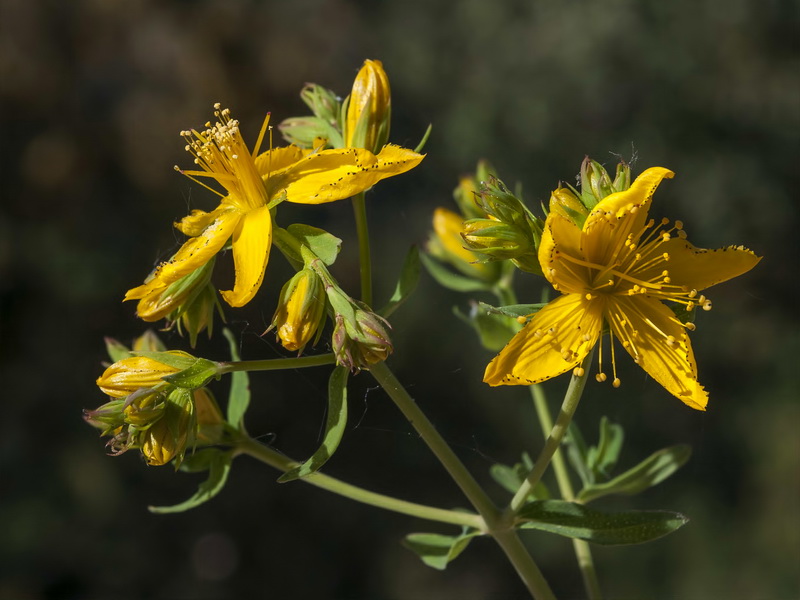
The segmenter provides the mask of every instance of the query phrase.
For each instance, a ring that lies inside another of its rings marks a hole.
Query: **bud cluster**
[[[508,190],[500,180],[492,176],[483,185],[475,200],[485,217],[468,220],[464,225],[463,237],[470,249],[490,260],[510,260],[520,269],[532,273],[541,274],[537,254],[543,228],[543,222],[532,214],[518,198]]]

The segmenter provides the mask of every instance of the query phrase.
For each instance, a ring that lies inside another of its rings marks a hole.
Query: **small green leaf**
[[[504,315],[511,318],[516,319],[520,317],[529,317],[537,312],[547,304],[542,303],[534,304],[520,304],[495,307],[483,302],[479,302],[480,307],[490,314],[497,314]]]
[[[117,362],[123,359],[131,356],[131,351],[122,343],[110,337],[105,337],[105,343],[107,352],[112,362]]]
[[[197,360],[205,360],[203,359],[198,359],[190,355],[183,353],[160,351],[138,351],[131,353],[136,356],[142,356],[153,360],[165,365],[182,370],[192,367]]]
[[[444,570],[449,562],[458,557],[468,545],[472,538],[481,533],[474,530],[468,530],[457,536],[447,536],[439,534],[425,533],[418,533],[407,535],[402,544],[418,555],[425,564],[437,570]]]
[[[492,288],[492,284],[460,275],[454,273],[437,261],[423,252],[420,256],[421,261],[430,275],[442,286],[452,290],[461,292],[482,291],[490,291]]]
[[[201,461],[208,460],[208,478],[198,486],[196,493],[184,502],[171,506],[149,506],[148,510],[153,513],[160,514],[176,513],[183,512],[200,505],[213,498],[223,489],[228,477],[232,460],[232,453],[228,451],[224,452],[217,449],[207,449],[196,454],[205,454]]]
[[[502,464],[495,464],[490,467],[490,474],[493,479],[507,491],[513,494],[517,492],[533,466],[527,453],[523,453],[523,463],[516,463],[514,467]],[[545,499],[549,499],[550,495],[548,487],[540,480],[526,498],[530,500]]]
[[[236,371],[231,374],[231,382],[227,410],[227,422],[234,428],[245,434],[244,421],[244,417],[250,402],[249,377],[247,371]],[[224,328],[223,333],[227,340],[228,340],[232,361],[239,361],[238,343],[230,329]]]
[[[453,310],[454,314],[474,329],[478,333],[482,346],[491,351],[498,351],[504,347],[512,337],[516,334],[520,327],[517,321],[501,314],[487,313],[477,302],[472,302],[468,316],[455,306]]]
[[[608,478],[610,473],[616,464],[620,454],[624,439],[624,430],[620,425],[612,423],[603,415],[600,424],[600,435],[597,447],[590,449],[587,458],[588,467],[594,472],[596,481],[598,475]]]
[[[328,266],[332,265],[335,261],[341,248],[342,240],[322,229],[303,224],[292,224],[287,227],[287,231],[303,243]]]
[[[691,448],[687,445],[677,445],[657,451],[637,465],[605,483],[597,483],[585,486],[578,495],[577,499],[582,502],[588,502],[606,495],[615,494],[633,495],[641,492],[659,483],[671,475],[687,462],[691,454]]]
[[[176,373],[162,378],[177,387],[188,389],[197,389],[202,387],[207,384],[209,380],[216,376],[218,372],[219,364],[206,359],[198,358],[188,367]]]
[[[391,315],[402,303],[404,303],[417,286],[420,274],[420,263],[419,252],[416,246],[412,246],[407,254],[394,292],[388,303],[380,312],[382,316],[387,317]]]
[[[329,380],[328,411],[324,436],[320,448],[303,464],[283,474],[277,481],[281,483],[304,477],[317,471],[333,454],[337,448],[344,433],[347,421],[347,381],[349,372],[345,367],[339,366],[334,369]]]
[[[542,500],[529,503],[520,510],[518,517],[525,520],[519,527],[525,529],[536,529],[572,538],[576,538],[603,545],[615,545],[644,543],[661,537],[678,529],[688,522],[688,518],[681,514],[667,511],[632,511],[617,513],[606,513],[575,503],[559,500]]]

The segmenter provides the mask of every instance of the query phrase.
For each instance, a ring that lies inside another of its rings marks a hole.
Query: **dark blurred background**
[[[235,462],[228,487],[212,502],[180,516],[151,516],[145,506],[178,502],[194,492],[198,477],[146,465],[135,452],[109,458],[96,432],[81,421],[81,410],[104,402],[93,381],[101,373],[105,335],[129,342],[146,328],[120,298],[181,241],[171,224],[191,207],[212,208],[216,199],[171,168],[189,163],[177,132],[208,121],[214,101],[232,108],[251,144],[268,109],[276,121],[307,112],[297,96],[304,82],[315,81],[346,95],[364,58],[382,59],[393,86],[393,142],[414,147],[430,121],[434,126],[424,163],[408,175],[385,181],[370,196],[378,298],[387,298],[409,244],[425,242],[433,208],[448,205],[458,177],[488,157],[508,183],[521,182],[529,205],[537,206],[561,180],[572,181],[586,153],[613,168],[617,157],[638,156],[634,171],[661,164],[678,173],[657,192],[653,215],[684,219],[692,242],[704,248],[743,243],[765,258],[752,273],[711,291],[715,310],[702,316],[694,340],[702,382],[712,394],[708,413],[689,410],[624,359],[621,390],[590,383],[577,420],[591,441],[601,414],[625,425],[628,442],[620,465],[627,468],[661,446],[692,443],[694,457],[673,479],[633,500],[608,498],[601,507],[669,508],[691,516],[690,525],[652,545],[595,550],[601,582],[608,599],[789,600],[800,598],[800,412],[797,375],[798,143],[800,139],[800,5],[792,0],[573,1],[313,1],[0,0],[0,100],[2,111],[0,210],[0,359],[3,410],[0,435],[0,598],[25,600],[127,598],[212,600],[229,598],[438,599],[524,598],[524,590],[497,547],[479,539],[443,574],[429,569],[398,543],[407,532],[453,530],[362,506],[297,482],[278,485],[275,471],[244,457]],[[442,290],[424,274],[417,294],[394,318],[396,352],[389,364],[498,502],[506,498],[487,476],[492,462],[513,463],[524,448],[535,455],[542,441],[525,388],[489,389],[479,382],[489,355],[450,313],[468,297]],[[353,379],[350,424],[339,452],[325,468],[331,475],[408,499],[452,508],[467,503],[367,372]],[[324,418],[326,369],[254,375],[249,430],[301,459],[315,450]],[[245,359],[284,356],[272,336],[259,337],[271,317],[278,288],[291,272],[276,253],[259,297],[242,311],[228,310],[228,324],[241,341]],[[280,222],[302,221],[327,228],[348,241],[335,272],[352,291],[357,290],[354,233],[349,202],[317,207],[281,207]],[[531,532],[525,538],[560,598],[584,596],[569,541]],[[196,352],[219,361],[228,357],[223,340],[202,338]],[[519,277],[521,299],[537,300],[540,281]],[[562,377],[547,386],[554,405],[567,385]],[[186,341],[167,332],[170,347],[188,349]]]

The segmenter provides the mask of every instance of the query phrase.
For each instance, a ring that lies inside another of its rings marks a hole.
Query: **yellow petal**
[[[368,189],[381,180],[407,171],[418,165],[424,156],[407,149],[392,145],[386,145],[377,156],[367,150],[356,148],[326,150],[309,156],[279,174],[275,174],[267,183],[271,198],[285,191],[287,200],[294,203],[317,204],[348,198]]]
[[[555,288],[563,293],[579,292],[584,289],[589,276],[586,267],[564,262],[563,254],[577,258],[583,258],[583,254],[580,248],[581,234],[581,229],[569,219],[552,210],[548,215],[538,251],[539,262],[545,277],[553,284]]]
[[[235,282],[233,290],[221,291],[222,296],[228,304],[234,307],[242,307],[254,297],[261,285],[268,260],[272,241],[272,219],[268,208],[264,206],[249,211],[241,220],[233,236],[232,246],[235,268]]]
[[[649,271],[643,271],[636,276],[642,280],[656,279],[660,272],[667,269],[672,285],[685,286],[689,289],[702,290],[745,273],[754,267],[761,259],[749,250],[741,246],[732,246],[711,250],[697,248],[684,239],[672,238],[658,247],[659,252],[666,252],[669,256],[669,260],[658,265]]]
[[[579,365],[597,341],[601,331],[603,299],[586,300],[582,294],[569,294],[558,297],[534,315],[532,319],[487,366],[483,381],[493,386],[537,383],[561,374]]]
[[[290,145],[291,146],[272,148],[271,150],[261,153],[255,160],[256,169],[262,177],[266,176],[286,168],[303,158],[303,152],[298,146]]]
[[[230,209],[230,206],[221,205],[209,213],[198,209],[194,210],[188,215],[184,217],[181,221],[174,224],[177,229],[186,235],[191,237],[201,235],[204,229],[210,225],[219,215],[220,213]]]
[[[697,380],[697,368],[690,341],[685,329],[677,320],[673,312],[658,300],[642,295],[632,297],[618,296],[609,297],[606,315],[612,331],[622,342],[623,346],[639,365],[669,392],[691,407],[700,410],[705,410],[709,396]]]
[[[652,197],[657,187],[664,178],[672,178],[674,173],[662,167],[652,167],[643,172],[632,184],[628,190],[611,194],[601,201],[588,216],[583,228],[581,245],[584,251],[586,259],[596,264],[607,265],[611,263],[615,254],[620,251],[629,234],[634,233],[636,242],[646,223]]]
[[[241,217],[241,213],[230,209],[215,213],[215,218],[204,228],[200,234],[187,240],[171,259],[160,264],[145,284],[132,289],[127,292],[124,300],[140,299],[157,290],[162,289],[203,265],[220,250],[233,233]]]
[[[141,388],[150,388],[162,382],[162,377],[175,373],[180,370],[175,367],[168,366],[153,359],[141,356],[135,356],[122,359],[108,367],[96,381],[96,383],[102,392],[112,397],[123,398]]]

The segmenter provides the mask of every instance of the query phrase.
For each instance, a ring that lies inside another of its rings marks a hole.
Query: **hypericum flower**
[[[344,141],[347,147],[357,147],[378,151],[388,140],[390,124],[391,106],[391,96],[388,78],[379,60],[366,60],[356,77],[347,105],[346,119],[344,125]]]
[[[745,273],[761,259],[742,246],[708,250],[696,248],[686,241],[682,223],[647,220],[653,193],[663,178],[672,178],[673,172],[656,166],[641,174],[628,190],[612,194],[600,201],[580,228],[557,211],[549,211],[538,255],[544,275],[561,294],[536,314],[487,367],[483,381],[492,385],[537,383],[573,369],[581,374],[579,365],[600,338],[605,323],[610,331],[614,387],[618,387],[613,338],[617,337],[635,362],[671,393],[693,408],[703,410],[707,403],[707,393],[697,381],[697,368],[687,331],[695,329],[692,323],[682,321],[663,301],[673,302],[688,312],[698,306],[708,311],[712,303],[698,291]],[[606,380],[601,358],[600,370],[596,377],[600,381]]]
[[[201,133],[195,130],[181,132],[187,142],[187,147],[201,171],[181,171],[189,177],[211,177],[226,190],[218,207],[210,212],[195,210],[175,226],[190,237],[170,260],[160,264],[144,284],[128,291],[124,300],[139,299],[151,296],[205,264],[231,239],[235,270],[234,289],[220,292],[226,302],[235,307],[243,306],[253,298],[262,282],[272,242],[272,220],[270,209],[282,200],[306,204],[317,204],[348,198],[369,188],[382,179],[408,171],[420,162],[424,156],[403,148],[387,144],[378,155],[360,148],[326,150],[309,154],[294,146],[272,149],[259,155],[260,146],[268,129],[268,114],[252,152],[248,150],[242,138],[237,120],[231,119],[229,111],[216,104],[214,113],[218,121]]]

